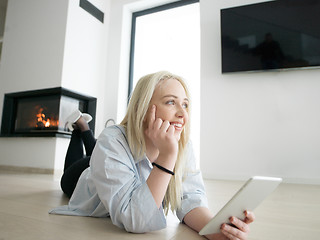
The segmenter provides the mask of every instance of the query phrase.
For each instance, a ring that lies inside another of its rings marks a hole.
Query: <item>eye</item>
[[[188,103],[183,103],[182,106],[183,108],[187,109],[188,107]]]
[[[175,104],[174,100],[170,100],[165,103],[169,105],[174,105]]]

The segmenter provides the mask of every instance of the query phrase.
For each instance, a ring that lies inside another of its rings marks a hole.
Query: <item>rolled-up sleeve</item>
[[[200,207],[208,207],[207,196],[206,198],[205,189],[201,172],[199,169],[196,169],[196,165],[195,158],[191,143],[189,143],[187,152],[186,157],[187,155],[187,166],[185,175],[182,183],[183,193],[182,199],[181,206],[176,213],[178,218],[182,222],[186,214],[195,208]]]
[[[90,165],[92,172],[92,178],[98,194],[101,201],[109,213],[111,219],[114,224],[119,227],[124,228],[129,232],[142,233],[162,229],[166,227],[166,220],[162,209],[158,209],[149,188],[144,179],[139,176],[139,172],[133,158],[125,139],[120,130],[111,128],[112,129],[105,129],[99,138],[92,156]]]

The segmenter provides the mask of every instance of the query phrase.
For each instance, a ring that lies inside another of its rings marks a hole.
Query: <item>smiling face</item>
[[[188,109],[189,101],[186,94],[185,90],[179,81],[175,79],[171,78],[167,79],[161,81],[156,88],[151,99],[150,106],[156,105],[156,118],[160,118],[164,121],[166,120],[170,122],[175,128],[175,135],[178,141],[179,139],[184,127],[189,119]],[[151,112],[149,108],[148,113]]]

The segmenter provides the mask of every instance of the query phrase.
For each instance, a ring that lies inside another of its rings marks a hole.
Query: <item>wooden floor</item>
[[[63,195],[59,186],[59,176],[40,174],[26,174],[0,171],[0,240],[21,239],[26,240],[51,239],[58,240],[105,239],[182,239],[205,239],[181,223],[172,214],[168,218],[168,227],[164,230],[143,234],[134,234],[128,233],[112,225],[110,219],[104,219],[84,217],[49,215],[47,211],[56,206],[66,204],[67,200]],[[249,239],[256,240],[320,240],[320,185],[281,184],[278,189],[263,202],[255,211],[257,219],[251,226],[251,234]],[[243,182],[231,181],[205,181],[211,210],[215,212],[219,210],[239,188]]]

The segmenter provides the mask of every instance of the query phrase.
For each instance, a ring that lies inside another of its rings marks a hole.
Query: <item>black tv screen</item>
[[[282,69],[305,68],[312,68],[320,66],[320,0],[281,0],[277,1],[271,1],[254,4],[223,9],[221,9],[221,27],[222,61],[222,72],[261,71]]]

